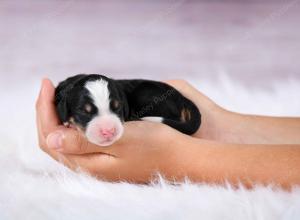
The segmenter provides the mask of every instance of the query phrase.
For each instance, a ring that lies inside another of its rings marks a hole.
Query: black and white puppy
[[[174,88],[164,83],[155,81],[145,80],[115,80],[102,75],[89,75],[81,74],[69,78],[59,84],[55,92],[55,103],[59,118],[64,125],[74,127],[82,131],[90,142],[100,146],[106,146],[110,145],[119,139],[123,133],[123,124],[125,121],[144,120],[164,123],[186,134],[192,134],[196,132],[200,126],[201,122],[201,115],[197,107]]]

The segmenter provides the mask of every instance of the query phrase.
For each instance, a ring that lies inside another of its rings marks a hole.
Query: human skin
[[[63,127],[56,114],[54,103],[54,87],[50,80],[44,79],[36,105],[38,134],[40,147],[53,158],[74,170],[81,169],[99,178],[109,181],[128,181],[138,183],[149,183],[158,172],[171,181],[181,181],[188,177],[191,181],[221,184],[228,182],[234,185],[241,183],[250,188],[254,183],[279,185],[287,189],[294,185],[300,185],[300,118],[283,118],[243,115],[225,110],[198,91],[185,81],[179,80],[168,81],[168,83],[176,88],[197,105],[202,114],[202,126],[193,136],[188,136],[177,131],[172,128],[160,123],[138,121],[124,123],[125,131],[121,139],[109,147],[101,147],[88,142],[86,138],[76,130]]]
[[[172,80],[167,82],[175,87],[183,94],[194,102],[200,110],[202,114],[202,126],[193,136],[195,137],[229,143],[250,144],[300,144],[300,118],[286,117],[272,117],[252,115],[240,114],[223,109],[188,83],[182,80]]]

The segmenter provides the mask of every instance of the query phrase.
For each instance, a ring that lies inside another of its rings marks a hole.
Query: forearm
[[[251,115],[247,115],[229,112],[228,111],[226,119],[227,123],[224,129],[224,141],[234,143],[261,144],[300,144],[300,118],[276,117],[259,116]]]
[[[278,117],[261,116],[241,114],[228,111],[217,106],[217,107],[209,109],[204,109],[202,112],[202,116],[203,120],[200,128],[194,136],[195,137],[218,141],[228,143],[253,144],[300,144],[300,118]]]
[[[182,93],[196,104],[202,115],[202,121],[200,129],[193,135],[195,137],[230,143],[264,144],[300,144],[300,118],[295,118],[273,117],[249,115],[236,113],[228,111],[219,106],[207,97],[187,83],[181,82],[177,87]]]
[[[222,184],[226,181],[234,185],[241,183],[250,188],[254,184],[268,184],[272,183],[288,188],[295,184],[300,185],[300,146],[294,145],[252,145],[230,144],[224,144],[216,142],[206,141],[193,138],[187,138],[183,141],[178,141],[177,145],[180,150],[177,150],[178,154],[175,158],[177,158],[176,165],[171,170],[179,179],[185,176],[189,177],[192,181],[199,182]]]

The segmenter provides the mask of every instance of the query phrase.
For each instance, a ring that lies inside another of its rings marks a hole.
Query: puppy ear
[[[71,117],[69,108],[68,107],[68,98],[72,90],[77,83],[79,83],[80,80],[87,76],[88,75],[82,74],[81,74],[68,78],[65,80],[59,83],[60,84],[56,87],[55,94],[55,103],[57,112],[60,119],[62,123],[68,122],[70,117]]]

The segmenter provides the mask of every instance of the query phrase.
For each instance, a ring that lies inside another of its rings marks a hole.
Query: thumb
[[[50,133],[47,137],[47,144],[48,148],[55,150],[62,153],[71,154],[78,154],[99,153],[109,153],[110,149],[109,147],[102,147],[89,142],[84,135],[80,132],[76,130],[69,128],[62,128],[64,129],[57,130],[54,132]]]

